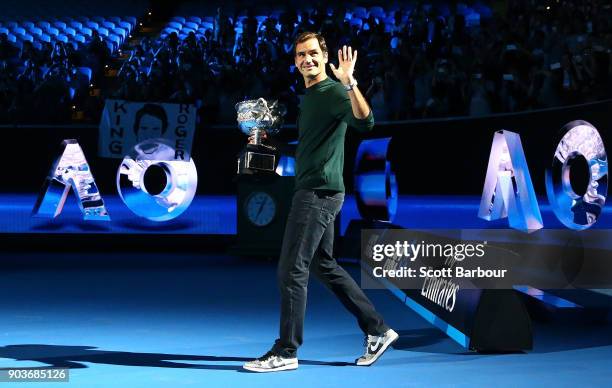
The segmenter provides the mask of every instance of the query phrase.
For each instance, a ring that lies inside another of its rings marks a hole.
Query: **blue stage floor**
[[[0,326],[0,367],[71,367],[69,386],[82,387],[288,387],[421,387],[425,386],[490,387],[532,386],[543,387],[609,386],[612,357],[612,325],[578,325],[551,323],[535,325],[534,351],[527,354],[481,355],[467,352],[437,329],[433,328],[386,291],[367,291],[369,295],[389,324],[402,334],[399,342],[374,367],[352,367],[351,362],[362,352],[362,337],[356,323],[335,298],[316,281],[311,281],[304,342],[299,354],[300,366],[297,371],[268,374],[243,373],[241,367],[242,361],[264,354],[276,338],[278,321],[278,296],[275,284],[275,266],[272,262],[247,260],[223,256],[186,255],[115,255],[111,258],[101,254],[19,254],[3,255],[3,263],[13,263],[11,267],[3,265],[1,302],[3,314]],[[352,274],[357,277],[356,267],[351,267]]]
[[[236,233],[236,196],[197,196],[184,214],[171,221],[159,223],[137,217],[124,205],[118,196],[105,195],[105,202],[112,219],[110,222],[90,221],[83,221],[73,195],[69,196],[63,211],[56,219],[51,220],[31,217],[31,212],[37,197],[33,194],[0,194],[0,233],[153,233],[190,235],[209,234],[223,234],[230,235]],[[477,217],[480,198],[475,196],[401,196],[398,202],[398,212],[394,223],[407,228],[432,229],[471,229],[508,228],[508,223],[506,219],[488,222]],[[351,220],[360,218],[354,197],[348,194],[341,215],[341,230],[343,234]],[[539,198],[545,229],[560,229],[565,228],[556,218],[546,200]],[[594,227],[598,229],[612,228],[612,206],[604,207],[602,215]]]
[[[268,261],[202,254],[66,253],[0,252],[3,291],[0,295],[3,314],[0,332],[0,368],[54,366],[71,368],[71,387],[102,387],[263,386],[319,387],[476,386],[609,386],[612,357],[612,324],[547,322],[534,324],[534,350],[526,354],[482,355],[468,352],[383,289],[366,291],[391,326],[401,333],[399,344],[371,368],[350,365],[362,351],[362,336],[351,315],[344,311],[340,303],[315,280],[310,284],[304,346],[300,350],[300,367],[297,371],[263,375],[241,372],[242,363],[267,351],[276,337],[278,322],[278,295],[275,283],[275,263]],[[183,216],[171,222],[159,224],[138,219],[115,197],[105,197],[113,221],[109,223],[83,222],[73,198],[66,205],[65,212],[55,220],[34,219],[29,216],[36,196],[0,194],[0,233],[93,233],[236,234],[235,196],[198,197]],[[506,219],[489,223],[476,217],[479,197],[425,197],[403,196],[395,223],[410,229],[508,228]],[[353,197],[348,196],[341,216],[343,232],[351,219],[359,218]],[[544,201],[540,201],[546,228],[562,228]],[[610,228],[612,219],[608,206],[595,227]],[[353,276],[359,276],[358,266],[350,266]]]

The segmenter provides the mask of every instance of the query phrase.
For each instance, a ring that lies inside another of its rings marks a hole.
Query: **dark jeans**
[[[334,221],[343,204],[344,194],[340,193],[306,190],[298,190],[294,195],[286,226],[278,269],[278,279],[281,297],[280,338],[275,341],[274,350],[284,357],[296,357],[297,349],[303,342],[303,327],[307,295],[307,287],[310,270],[335,294],[346,308],[355,316],[362,331],[367,334],[380,335],[388,329],[380,315],[353,279],[333,258]]]

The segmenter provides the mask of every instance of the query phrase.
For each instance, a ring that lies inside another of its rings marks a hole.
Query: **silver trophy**
[[[255,100],[248,100],[237,103],[235,107],[237,112],[237,120],[240,128],[243,133],[254,138],[254,144],[249,144],[241,154],[238,160],[238,174],[251,174],[258,170],[271,172],[275,170],[277,156],[278,154],[276,148],[262,144],[262,137],[264,132],[271,136],[277,134],[280,130],[283,118],[286,111],[282,105],[279,105],[277,101],[266,101],[263,97]]]

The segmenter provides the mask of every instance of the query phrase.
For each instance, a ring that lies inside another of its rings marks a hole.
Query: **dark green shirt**
[[[347,125],[361,131],[367,131],[373,129],[374,121],[372,113],[365,119],[354,118],[348,93],[340,83],[328,78],[306,89],[305,95],[300,105],[300,111],[298,121],[298,144],[296,152],[296,189],[317,189],[341,192],[345,191],[343,180],[344,154],[344,144]]]

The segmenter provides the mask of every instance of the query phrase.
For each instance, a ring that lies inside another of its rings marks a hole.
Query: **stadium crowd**
[[[147,101],[187,102],[197,104],[202,122],[206,124],[235,124],[235,103],[247,98],[262,97],[278,99],[288,107],[288,121],[295,119],[304,87],[298,72],[293,65],[292,41],[302,30],[320,31],[328,42],[330,62],[337,62],[336,49],[346,43],[359,51],[359,62],[356,71],[360,86],[369,99],[377,121],[462,116],[478,116],[582,103],[609,98],[611,87],[612,10],[609,2],[597,0],[548,2],[532,0],[510,0],[500,9],[480,13],[476,20],[465,13],[458,4],[444,7],[415,2],[380,13],[379,7],[357,17],[354,8],[341,6],[333,8],[295,9],[287,6],[261,18],[253,10],[232,14],[219,7],[210,28],[186,33],[174,31],[140,39],[118,72],[119,86],[102,91],[102,97]],[[48,114],[63,115],[67,110],[63,105],[71,84],[71,69],[85,64],[94,70],[94,80],[110,54],[93,39],[78,52],[70,46],[45,46],[41,51],[25,45],[19,50],[0,35],[0,120],[19,119],[39,105],[49,110]]]
[[[0,33],[0,123],[65,123],[72,119],[74,110],[77,105],[94,117],[100,113],[101,100],[90,97],[90,82],[103,81],[104,68],[110,59],[110,51],[99,35],[94,31],[91,38],[82,45],[64,44],[63,42],[45,43],[38,48],[30,41],[24,41],[20,48],[9,41],[6,33]]]

